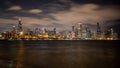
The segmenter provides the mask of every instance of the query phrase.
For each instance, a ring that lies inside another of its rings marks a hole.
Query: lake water
[[[75,41],[70,40],[66,41],[60,40],[40,40],[35,41],[37,40],[28,41],[30,40],[19,41],[11,40],[12,41],[2,40],[0,42],[0,68],[118,68],[118,67],[120,68],[119,61],[120,63],[120,55],[119,57],[120,51],[120,46],[119,41],[97,41],[91,40],[92,41],[87,41],[73,40]]]

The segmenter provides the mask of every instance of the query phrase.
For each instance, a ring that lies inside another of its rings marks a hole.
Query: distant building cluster
[[[117,34],[118,33],[114,32],[113,28],[103,31],[102,30],[100,26],[99,21],[96,25],[96,29],[94,30],[91,29],[87,27],[83,27],[85,26],[81,23],[78,23],[76,28],[76,26],[72,26],[72,38],[75,39],[89,40],[117,40],[118,38],[117,39]],[[95,32],[95,30],[96,30],[96,31]]]
[[[21,39],[30,40],[117,40],[117,33],[114,32],[113,28],[109,29],[110,30],[103,31],[102,32],[101,27],[99,23],[96,24],[96,31],[94,31],[87,27],[83,27],[85,26],[81,23],[78,23],[77,26],[72,26],[71,28],[73,29],[70,31],[62,31],[60,32],[56,31],[56,28],[53,28],[53,30],[48,30],[45,28],[34,28],[33,30],[27,29],[27,31],[24,31],[22,25],[22,20],[20,17],[18,20],[18,24],[17,26],[13,26],[11,31],[6,31],[1,33],[0,35],[0,39],[16,40],[23,40]]]

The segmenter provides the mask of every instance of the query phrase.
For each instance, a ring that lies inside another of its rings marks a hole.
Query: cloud
[[[32,3],[33,0],[32,1],[30,0],[30,3],[24,0],[21,1],[25,1],[24,4],[20,4],[23,2],[18,3],[18,5],[11,6],[11,7],[7,9],[12,11],[8,12],[1,12],[0,10],[1,16],[0,21],[1,21],[6,24],[11,24],[9,23],[17,22],[18,17],[22,17],[22,19],[23,27],[28,28],[34,29],[32,28],[37,27],[45,27],[52,28],[57,27],[57,29],[62,30],[66,30],[64,29],[71,30],[71,26],[77,24],[77,23],[90,24],[94,25],[97,23],[95,22],[106,23],[110,23],[106,21],[114,20],[119,19],[120,19],[119,9],[119,6],[111,5],[102,5],[104,6],[94,3],[87,3],[77,4],[70,1],[72,0],[57,0],[59,1],[54,0],[53,2],[50,1],[50,3],[44,0],[41,0],[46,2],[44,3],[39,4],[39,3],[35,1]],[[5,25],[4,24],[5,28],[9,29],[9,25]],[[16,23],[15,23],[16,25],[18,24]]]
[[[13,5],[15,6],[11,6],[11,7],[7,9],[9,10],[16,11],[21,10],[23,9],[19,6],[17,5]]]
[[[100,7],[99,5],[93,4],[89,3],[91,4],[85,4],[80,6],[80,4],[78,8],[80,8],[81,11],[85,12],[89,12],[94,10]],[[71,9],[74,9],[75,8],[76,10],[76,6]]]
[[[12,30],[12,26],[15,26],[17,21],[13,20],[6,19],[0,18],[0,26],[1,24],[0,28],[0,32],[7,31],[11,31]]]
[[[30,13],[37,14],[42,12],[42,10],[38,9],[32,9],[28,11]]]
[[[73,23],[79,23],[77,22],[84,23],[88,23],[95,24],[97,22],[101,22],[102,23],[109,20],[113,20],[119,18],[120,18],[119,10],[117,9],[106,6],[105,8],[101,8],[103,6],[101,6],[94,4],[85,4],[83,5],[76,5],[72,6],[70,10],[69,11],[65,11],[57,13],[53,13],[49,14],[56,18],[59,22],[64,23],[69,25],[70,24],[71,25]],[[101,9],[99,9],[100,7]]]

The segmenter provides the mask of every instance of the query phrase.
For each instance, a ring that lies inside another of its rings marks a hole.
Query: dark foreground
[[[118,68],[120,67],[119,62],[120,58],[119,53],[120,55],[120,46],[119,41],[78,41],[80,40],[74,41],[61,41],[63,40],[53,41],[49,40],[48,42],[47,40],[41,41],[43,40],[35,41],[13,41],[1,40],[0,43],[0,68]]]

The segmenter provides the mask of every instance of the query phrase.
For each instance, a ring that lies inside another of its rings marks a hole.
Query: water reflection
[[[23,60],[24,56],[24,46],[23,41],[20,41],[20,44],[18,46],[18,51],[17,58],[16,67],[14,68],[23,68],[24,58]]]
[[[24,42],[26,41],[20,41],[17,43],[13,42],[9,42],[7,45],[8,42],[7,42],[0,44],[0,67],[5,68],[114,68],[118,67],[119,62],[119,58],[120,46],[116,46],[120,44],[116,44],[109,42],[104,44],[100,42],[80,42],[68,42],[70,41],[63,42],[59,41],[55,42],[47,41],[42,41],[42,44],[40,41],[36,41],[32,42],[30,41]]]

